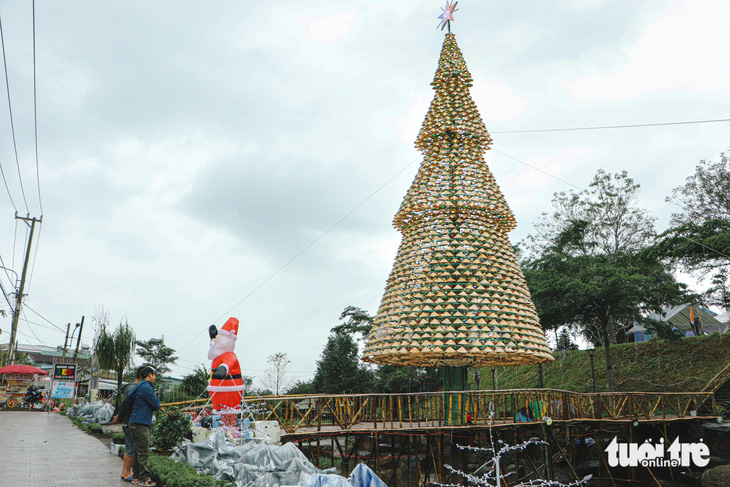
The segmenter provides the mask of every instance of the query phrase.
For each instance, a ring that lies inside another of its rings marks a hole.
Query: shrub
[[[182,462],[177,463],[170,458],[152,454],[149,459],[148,465],[152,474],[159,482],[171,487],[232,487],[233,484],[222,480],[215,480],[209,475],[198,473],[192,466]]]
[[[189,416],[180,410],[174,410],[166,412],[160,411],[157,414],[157,420],[152,429],[152,445],[160,450],[169,451],[173,449],[187,434],[191,432],[191,421]]]

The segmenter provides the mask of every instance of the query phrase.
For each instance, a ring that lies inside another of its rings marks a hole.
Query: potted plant
[[[191,433],[191,423],[190,416],[180,410],[173,410],[171,411],[159,411],[157,414],[157,419],[152,429],[152,444],[156,449],[158,454],[165,454],[171,451],[187,434]]]
[[[124,433],[113,433],[112,436],[112,443],[119,445],[124,445],[125,443],[125,438]]]
[[[721,423],[723,422],[723,418],[724,408],[723,406],[719,404],[715,404],[714,408],[717,416],[717,423]]]

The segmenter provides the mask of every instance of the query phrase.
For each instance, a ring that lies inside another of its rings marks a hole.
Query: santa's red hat
[[[219,332],[220,334],[229,338],[233,340],[237,340],[239,320],[231,316],[223,326]]]

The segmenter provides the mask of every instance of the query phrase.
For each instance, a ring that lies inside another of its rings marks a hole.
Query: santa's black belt
[[[240,374],[232,374],[234,375],[228,374],[226,377],[226,379],[242,379],[242,375]]]

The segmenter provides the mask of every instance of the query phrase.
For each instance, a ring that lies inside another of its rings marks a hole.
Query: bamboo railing
[[[493,425],[537,422],[547,417],[555,421],[590,421],[669,420],[696,417],[699,406],[705,402],[714,404],[712,392],[666,393],[636,392],[597,393],[580,393],[551,389],[518,389],[514,390],[488,390],[476,391],[388,394],[362,394],[247,397],[243,399],[256,411],[251,415],[254,420],[278,421],[286,434],[309,431],[349,431],[423,429],[477,425],[488,425],[490,410],[494,410]],[[452,424],[448,411],[461,411],[459,424]],[[190,403],[167,403],[162,408],[190,406]]]

